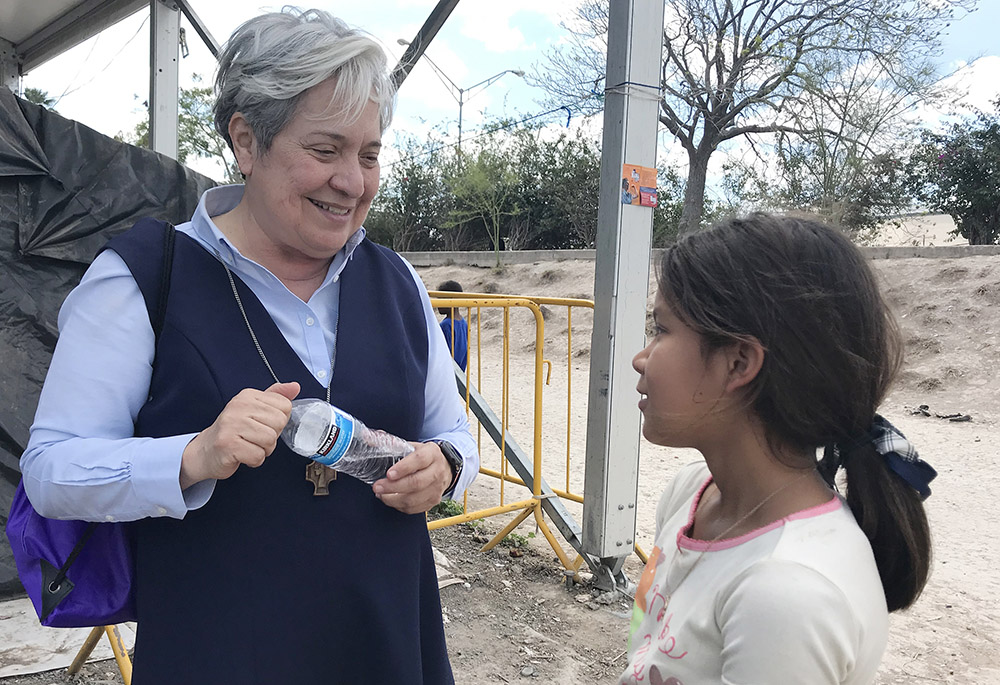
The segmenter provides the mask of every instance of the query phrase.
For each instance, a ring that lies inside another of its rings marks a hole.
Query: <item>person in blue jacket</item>
[[[464,372],[467,366],[468,348],[468,323],[463,317],[459,308],[455,307],[440,307],[438,312],[445,317],[439,324],[454,360]],[[462,286],[455,280],[447,280],[438,287],[438,291],[451,292],[463,292]]]
[[[631,191],[630,186],[628,179],[623,179],[622,184],[622,189],[621,198],[622,204],[632,204],[635,198],[635,194]]]
[[[379,185],[382,138],[391,118],[395,94],[384,53],[375,39],[322,11],[290,8],[251,19],[238,28],[220,52],[214,112],[217,129],[233,151],[246,183],[207,190],[190,222],[177,226],[169,295],[161,334],[154,337],[143,285],[163,262],[163,244],[138,227],[113,239],[65,302],[59,317],[60,334],[21,464],[26,494],[39,513],[50,518],[127,522],[134,541],[137,624],[133,679],[135,685],[367,683],[450,684],[453,680],[446,649],[434,562],[424,514],[443,497],[459,497],[478,472],[479,456],[454,382],[453,365],[426,291],[411,266],[393,251],[368,241],[363,224]],[[322,397],[365,422],[414,442],[416,449],[371,486],[343,474],[320,487],[306,460],[278,441],[295,397]]]

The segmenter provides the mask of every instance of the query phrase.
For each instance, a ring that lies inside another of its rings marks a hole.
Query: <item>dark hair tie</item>
[[[884,460],[887,467],[900,477],[917,492],[923,501],[931,495],[929,484],[937,475],[936,469],[919,458],[917,450],[896,427],[880,415],[876,414],[868,433],[859,437],[842,441],[831,446],[832,457],[835,470],[843,465],[844,457],[861,447],[870,444]]]

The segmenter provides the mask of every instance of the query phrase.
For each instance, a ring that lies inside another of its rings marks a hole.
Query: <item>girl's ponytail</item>
[[[931,546],[929,527],[922,501],[930,494],[929,483],[937,474],[932,467],[919,459],[915,450],[890,423],[876,414],[870,434],[861,440],[850,441],[845,449],[835,446],[827,447],[819,464],[820,473],[832,484],[838,467],[843,467],[846,475],[846,500],[860,527],[870,541],[882,583],[889,612],[907,608],[918,598],[926,582],[930,570]]]

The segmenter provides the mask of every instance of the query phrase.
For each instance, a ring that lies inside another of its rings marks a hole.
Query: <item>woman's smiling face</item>
[[[280,253],[327,259],[340,250],[364,222],[379,185],[381,133],[378,105],[370,101],[356,121],[347,121],[336,105],[330,106],[335,82],[328,80],[304,92],[289,123],[275,136],[269,150],[263,154],[254,140],[253,152],[241,160],[241,169],[247,178],[245,195],[255,226]]]

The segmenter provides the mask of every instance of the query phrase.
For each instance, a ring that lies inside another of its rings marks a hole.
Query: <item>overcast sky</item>
[[[42,89],[58,99],[57,111],[109,135],[132,128],[144,115],[142,104],[148,93],[148,11],[144,10],[25,75],[23,85]],[[505,69],[528,70],[546,48],[561,39],[560,20],[572,11],[573,0],[462,0],[426,52],[448,78],[464,89]],[[428,0],[372,0],[352,3],[317,2],[318,6],[373,34],[382,43],[393,65],[406,49],[396,41],[412,39],[436,3]],[[421,132],[434,125],[447,126],[449,136],[457,133],[458,102],[425,61],[421,59],[399,92],[394,129]],[[467,135],[483,122],[482,111],[488,111],[491,116],[531,114],[541,111],[534,101],[541,96],[515,75],[508,74],[489,87],[466,94],[462,125]],[[258,6],[252,2],[228,0],[192,0],[192,6],[217,40],[222,43],[239,23],[263,11],[273,10],[281,6]],[[207,84],[211,79],[215,62],[190,27],[186,32],[190,55],[180,61],[181,86],[191,85],[191,74],[200,74]]]
[[[142,102],[147,98],[149,49],[148,10],[143,10],[27,74],[22,85],[42,89],[58,99],[57,111],[109,135],[131,130],[145,115]],[[577,0],[462,0],[426,52],[451,80],[464,89],[505,69],[529,70],[543,61],[546,50],[566,37],[559,21],[570,17]],[[973,61],[957,77],[968,91],[969,103],[984,109],[1000,94],[1000,0],[980,0],[980,10],[954,23],[945,34],[939,72],[945,75]],[[351,3],[322,0],[316,4],[379,38],[394,64],[405,50],[396,40],[412,38],[437,2],[433,0],[371,0]],[[422,59],[399,92],[396,117],[386,143],[393,143],[393,131],[423,135],[435,125],[454,137],[457,132],[458,103],[427,63]],[[523,118],[542,113],[541,94],[515,75],[508,74],[489,87],[467,94],[463,114],[463,138],[473,135],[485,116]],[[239,0],[191,0],[192,6],[218,41],[223,42],[237,25],[253,15],[278,8]],[[180,62],[181,86],[191,86],[193,73],[201,75],[207,85],[211,79],[215,62],[190,26],[186,33],[190,54]],[[549,119],[555,126],[565,115],[555,113]],[[683,159],[664,150],[670,159]]]

